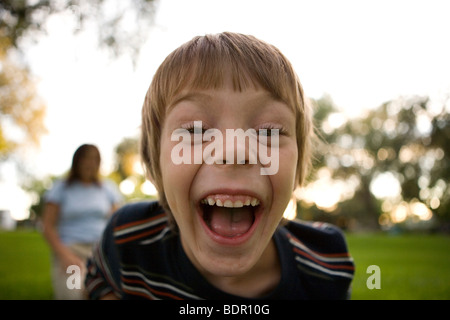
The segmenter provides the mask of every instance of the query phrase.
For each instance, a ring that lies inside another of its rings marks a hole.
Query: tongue
[[[210,226],[211,230],[220,235],[226,237],[232,238],[246,233],[251,227],[253,223],[253,213],[251,207],[231,208],[213,206],[210,215]]]

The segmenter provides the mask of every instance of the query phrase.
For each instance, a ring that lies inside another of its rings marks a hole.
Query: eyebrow
[[[178,94],[168,106],[166,112],[170,112],[174,107],[182,101],[191,101],[196,102],[198,101],[202,103],[207,103],[213,99],[212,95],[210,94],[199,91],[190,91]],[[270,92],[266,90],[261,91],[253,100],[252,98],[252,103],[258,103],[258,101],[263,101],[267,102],[267,99],[270,99],[274,101],[285,103],[287,103],[275,96]]]

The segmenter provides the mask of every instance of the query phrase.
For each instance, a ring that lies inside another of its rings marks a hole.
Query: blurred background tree
[[[125,55],[130,57],[134,61],[137,57],[142,42],[146,39],[151,26],[156,8],[156,0],[137,0],[125,1],[101,0],[38,0],[34,1],[20,0],[1,0],[0,6],[0,161],[8,159],[20,147],[38,146],[41,137],[46,131],[44,121],[46,108],[45,103],[38,95],[35,86],[36,81],[27,66],[22,52],[24,44],[37,41],[40,35],[45,35],[47,22],[53,15],[62,14],[67,15],[73,22],[75,34],[81,32],[87,27],[94,27],[98,35],[98,43],[101,48],[105,48],[111,52],[114,57]],[[15,161],[19,161],[20,157],[16,157]]]
[[[448,96],[439,101],[432,101],[427,97],[414,96],[390,101],[358,118],[347,118],[339,112],[330,97],[326,96],[312,103],[316,106],[315,116],[317,132],[323,141],[317,148],[317,156],[315,168],[306,187],[296,191],[300,204],[299,215],[306,219],[330,220],[344,228],[368,228],[373,229],[398,227],[431,229],[449,225],[450,217],[450,189],[448,185],[450,178],[450,165],[448,139],[450,135],[449,114],[450,100]],[[319,186],[324,190],[328,188],[329,192],[315,192]]]
[[[126,137],[115,147],[115,168],[108,177],[117,182],[120,189],[128,201],[141,200],[147,198],[156,199],[156,190],[152,184],[148,181],[145,178],[139,154],[139,137]]]
[[[135,58],[139,51],[142,41],[146,39],[149,29],[152,24],[157,2],[156,0],[132,0],[126,1],[104,0],[38,0],[34,1],[24,0],[1,0],[0,5],[0,36],[9,38],[11,46],[20,49],[24,39],[29,40],[38,39],[38,35],[46,34],[46,21],[54,14],[65,14],[72,18],[75,23],[74,32],[76,33],[84,30],[85,26],[95,27],[98,35],[98,42],[100,46],[110,49],[116,55],[128,54]]]
[[[11,44],[8,37],[0,37],[0,113],[1,117],[0,124],[0,161],[6,160],[20,147],[23,149],[32,146],[38,146],[41,135],[46,132],[44,124],[44,120],[46,108],[44,101],[38,96],[35,85],[35,81],[27,68],[15,61],[13,56],[9,51]]]

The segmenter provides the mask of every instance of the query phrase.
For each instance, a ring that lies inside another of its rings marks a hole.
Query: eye
[[[279,129],[259,129],[258,134],[260,136],[264,136],[268,137],[272,136],[279,135]]]
[[[188,123],[181,126],[183,130],[184,129],[186,130],[191,134],[201,134],[203,135],[207,129],[205,125],[201,122],[203,121],[193,121],[195,122]]]
[[[284,129],[282,126],[268,125],[264,125],[258,129],[258,135],[261,136],[271,137],[272,136],[278,136],[284,134]]]

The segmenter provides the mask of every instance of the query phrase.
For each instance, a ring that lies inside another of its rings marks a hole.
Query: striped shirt
[[[192,264],[184,252],[178,235],[169,228],[167,217],[157,202],[140,202],[126,205],[114,214],[104,232],[102,239],[93,252],[93,256],[88,262],[88,272],[85,284],[91,299],[97,299],[108,293],[113,292],[123,299],[207,299],[228,300],[242,298],[224,292],[211,285]],[[349,299],[349,290],[354,272],[353,260],[348,253],[346,243],[342,233],[337,227],[324,223],[312,223],[296,220],[278,228],[273,237],[279,256],[281,268],[281,279],[277,287],[262,299]]]

